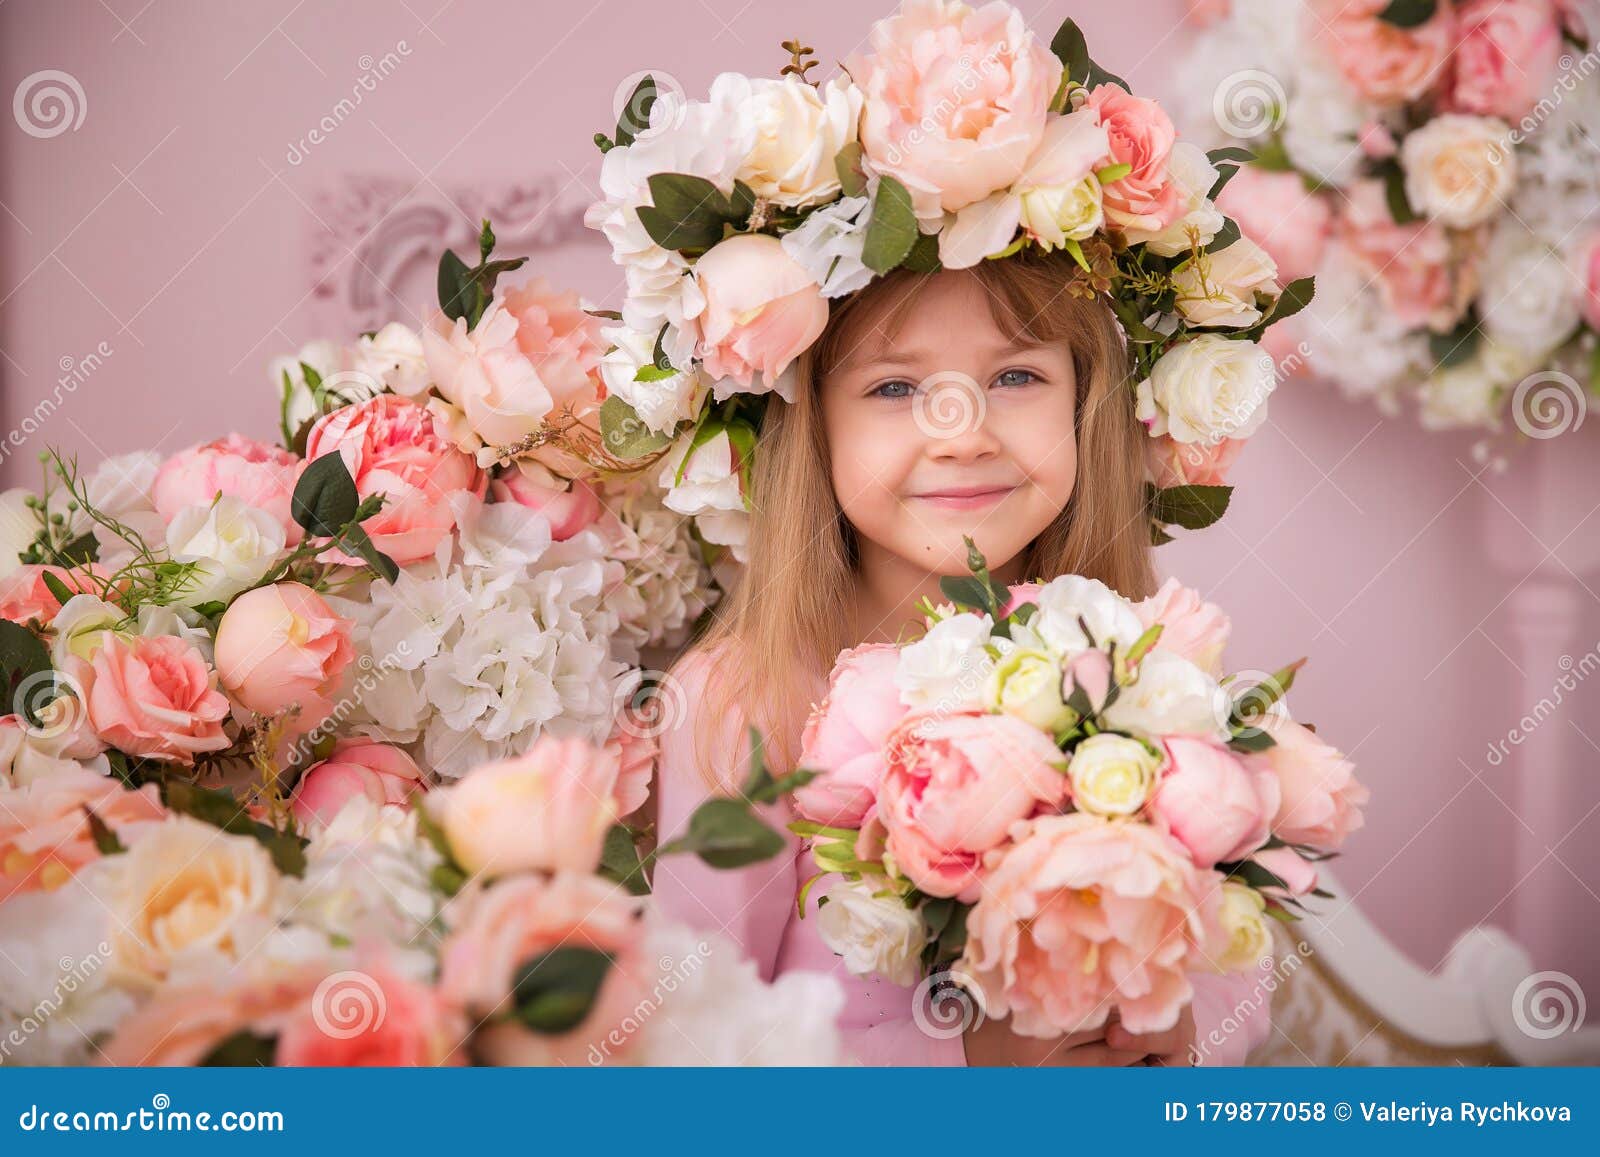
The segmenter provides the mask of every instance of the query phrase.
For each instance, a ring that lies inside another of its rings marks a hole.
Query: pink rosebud
[[[1354,767],[1338,750],[1322,742],[1311,731],[1294,721],[1269,717],[1262,724],[1275,741],[1274,746],[1245,758],[1254,768],[1272,773],[1278,783],[1278,801],[1272,823],[1272,833],[1284,841],[1328,851],[1337,850],[1349,835],[1365,823],[1361,808],[1368,802],[1370,791],[1355,778]]]
[[[1317,885],[1317,871],[1315,864],[1307,860],[1291,848],[1278,847],[1259,850],[1252,856],[1252,860],[1281,879],[1287,887],[1287,894],[1294,897],[1310,893]],[[1269,886],[1264,890],[1271,896],[1285,891],[1275,886]]]
[[[525,463],[519,462],[492,482],[490,489],[493,499],[502,502],[513,502],[545,517],[551,525],[551,536],[554,541],[565,541],[593,524],[602,512],[601,502],[591,487],[583,481],[564,481],[533,463],[536,473],[523,468]]]
[[[263,715],[274,715],[296,705],[300,709],[291,729],[303,734],[319,726],[333,710],[332,696],[338,689],[344,672],[353,657],[350,620],[337,616],[319,594],[299,583],[283,582],[245,592],[228,607],[218,627],[215,643],[216,666],[224,687],[245,709]]]
[[[830,675],[828,693],[805,723],[797,767],[825,772],[795,792],[794,804],[802,816],[827,826],[857,827],[875,800],[884,769],[884,743],[892,729],[908,713],[893,679],[900,651],[892,644],[868,644],[841,652]]]
[[[695,262],[694,273],[706,302],[700,317],[703,368],[712,378],[731,377],[748,389],[759,372],[764,387],[772,390],[789,364],[819,337],[828,320],[829,308],[818,286],[775,237],[762,234],[736,234],[715,245]]]
[[[1069,701],[1075,687],[1082,689],[1092,707],[1098,710],[1103,704],[1110,687],[1112,672],[1110,658],[1106,652],[1095,649],[1082,651],[1072,657],[1065,666],[1062,687],[1063,701]]]
[[[300,822],[329,823],[350,799],[363,796],[377,804],[406,805],[415,791],[424,790],[423,774],[414,761],[405,751],[391,745],[362,738],[339,740],[327,758],[308,769],[297,784],[291,802],[293,813]]]
[[[1005,618],[1016,612],[1023,605],[1037,605],[1040,584],[1033,582],[1025,582],[1011,585],[1008,589],[1010,597],[1001,612],[1001,618]]]
[[[164,522],[170,523],[185,507],[210,504],[219,493],[267,512],[284,526],[287,543],[292,546],[299,543],[304,531],[291,517],[291,499],[300,466],[299,459],[287,451],[234,433],[212,442],[195,445],[166,460],[157,471],[151,488],[151,501]]]
[[[1152,818],[1188,850],[1198,867],[1206,868],[1244,858],[1267,841],[1271,820],[1278,807],[1277,780],[1260,769],[1249,769],[1225,749],[1207,740],[1172,736],[1164,741],[1170,762],[1148,806]]]
[[[100,587],[78,568],[30,564],[19,566],[16,570],[0,579],[0,619],[20,623],[35,619],[46,625],[51,623],[62,605],[46,584],[44,577],[46,573],[59,580],[73,593],[98,593]],[[104,575],[103,569],[94,564],[89,564],[92,574]]]
[[[1244,444],[1244,439],[1224,438],[1214,442],[1201,441],[1178,443],[1168,435],[1160,435],[1147,439],[1147,461],[1152,480],[1161,488],[1189,485],[1223,485]]]

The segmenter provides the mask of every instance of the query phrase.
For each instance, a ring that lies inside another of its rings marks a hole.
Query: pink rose
[[[1259,768],[1249,768],[1225,749],[1201,738],[1171,737],[1164,741],[1170,762],[1148,806],[1152,819],[1190,852],[1197,867],[1209,868],[1218,863],[1243,859],[1267,841],[1272,818],[1278,807],[1277,780]]]
[[[1174,652],[1189,660],[1215,678],[1221,674],[1221,657],[1231,633],[1231,622],[1219,607],[1206,601],[1194,590],[1169,577],[1154,596],[1133,604],[1133,609],[1146,628],[1161,623],[1163,630],[1156,644],[1158,648]]]
[[[325,414],[311,429],[305,450],[308,462],[332,452],[340,453],[362,499],[377,492],[386,496],[382,509],[362,524],[378,549],[402,565],[428,557],[455,526],[449,500],[464,490],[483,497],[487,480],[472,458],[458,449],[427,408],[404,398],[387,394]],[[327,551],[320,557],[357,566],[362,561],[338,551]]]
[[[844,66],[864,96],[859,133],[864,153],[877,171],[894,176],[911,192],[917,217],[928,224],[942,221],[944,212],[959,210],[1013,184],[1040,141],[1063,70],[1059,60],[1027,28],[1021,14],[1005,3],[991,3],[975,10],[956,0],[905,0],[896,14],[875,23],[870,34],[870,51],[851,54]]]
[[[1002,609],[1001,619],[1012,614],[1023,605],[1037,604],[1040,585],[1036,582],[1026,582],[1011,585],[1008,589],[1010,597],[1008,601]]]
[[[597,746],[581,738],[544,734],[523,755],[476,768],[455,783],[430,793],[428,807],[444,831],[457,862],[469,872],[491,876],[529,870],[593,872],[599,862],[606,831],[622,813],[618,791],[621,762],[620,747]]]
[[[298,544],[304,532],[291,516],[291,501],[300,461],[288,451],[256,441],[235,433],[214,441],[189,447],[162,463],[156,473],[151,492],[152,503],[164,522],[170,523],[185,507],[210,504],[219,493],[268,512],[284,526],[288,545]]]
[[[1581,275],[1585,283],[1584,306],[1585,320],[1591,329],[1600,331],[1600,233],[1596,233],[1589,241],[1581,269]]]
[[[1246,165],[1232,178],[1217,199],[1218,207],[1237,222],[1242,232],[1268,252],[1286,281],[1316,273],[1332,226],[1333,214],[1327,199],[1307,190],[1299,175],[1291,172],[1269,172]]]
[[[893,644],[868,644],[842,652],[829,676],[829,689],[823,701],[814,708],[804,727],[797,766],[825,772],[794,793],[797,812],[811,820],[829,826],[857,827],[875,800],[884,769],[884,744],[890,732],[907,713],[893,678],[900,652]]]
[[[567,540],[594,523],[602,512],[601,502],[591,487],[583,481],[563,481],[536,464],[520,460],[492,482],[489,492],[495,501],[516,503],[544,517],[550,522],[552,539],[558,542]]]
[[[1245,444],[1245,439],[1223,438],[1219,440],[1178,443],[1167,434],[1147,438],[1146,454],[1149,472],[1157,486],[1164,488],[1188,485],[1223,485]]]
[[[1436,332],[1448,332],[1461,317],[1468,303],[1461,279],[1468,271],[1455,269],[1450,240],[1445,230],[1435,222],[1424,218],[1404,225],[1393,221],[1381,181],[1361,179],[1348,188],[1338,235],[1376,280],[1386,307],[1407,327],[1426,327]]]
[[[324,964],[305,963],[265,976],[229,972],[207,983],[165,985],[117,1024],[109,1040],[97,1051],[98,1063],[118,1067],[143,1066],[196,1066],[223,1042],[244,1029],[263,1036],[275,1036],[295,1013],[308,1006],[314,992],[328,974]]]
[[[978,898],[981,854],[1005,842],[1010,825],[1033,814],[1039,806],[1060,806],[1067,796],[1066,757],[1039,729],[1011,715],[914,713],[903,718],[885,740],[886,764],[878,795],[879,814],[887,831],[887,846],[900,871],[925,893],[970,902]]]
[[[1130,1033],[1170,1030],[1194,994],[1186,971],[1206,967],[1204,953],[1214,950],[1219,937],[1217,874],[1198,870],[1178,845],[1150,825],[1107,820],[1084,813],[1042,816],[1015,826],[1012,846],[988,857],[981,895],[967,918],[967,949],[957,968],[971,976],[984,995],[985,1010],[991,1017],[1008,1017],[1011,1030],[1023,1036],[1049,1037],[1102,1026],[1114,1008]]]
[[[297,821],[328,823],[351,798],[364,797],[377,804],[406,805],[414,793],[424,789],[423,774],[409,754],[397,747],[363,738],[349,738],[338,741],[328,757],[309,768],[297,784],[290,804]]]
[[[1227,17],[1231,11],[1231,0],[1186,0],[1186,17],[1190,22],[1203,27],[1219,21]]]
[[[64,765],[48,776],[3,793],[4,806],[0,806],[0,902],[28,891],[55,889],[99,855],[84,808],[90,808],[125,844],[131,846],[150,826],[166,816],[154,783],[130,791],[118,780],[75,765]]]
[[[706,303],[699,319],[702,337],[701,354],[705,370],[712,378],[731,377],[748,389],[759,372],[764,386],[771,390],[791,361],[819,337],[828,320],[829,308],[818,286],[775,237],[762,234],[737,234],[719,242],[698,259],[693,269]]]
[[[0,619],[20,623],[36,620],[48,626],[61,608],[61,603],[46,585],[44,577],[46,573],[60,580],[73,593],[100,593],[101,587],[79,569],[49,565],[25,564],[0,579]],[[103,569],[90,563],[91,573],[104,576]]]
[[[68,660],[69,674],[78,679],[89,720],[97,735],[112,747],[129,754],[190,765],[197,753],[222,750],[231,744],[222,727],[231,710],[226,696],[217,687],[217,678],[193,644],[176,636],[124,636],[107,630],[88,661],[75,657]]]
[[[362,960],[358,969],[329,973],[306,1001],[297,1002],[278,1036],[275,1063],[281,1066],[339,1066],[414,1067],[466,1062],[462,1048],[471,1026],[433,990],[396,972],[388,963]]]
[[[645,804],[659,753],[659,745],[652,728],[652,720],[641,713],[629,713],[606,741],[607,752],[614,753],[618,761],[618,773],[614,793],[618,817],[630,815]]]
[[[215,643],[215,661],[223,686],[247,710],[270,717],[298,705],[293,727],[299,734],[318,728],[334,709],[332,699],[354,654],[351,638],[352,622],[334,613],[320,595],[300,583],[282,582],[245,592],[228,607],[219,623]]]
[[[1369,799],[1369,790],[1355,778],[1354,767],[1338,750],[1322,742],[1307,728],[1290,720],[1269,718],[1262,725],[1276,742],[1267,750],[1244,757],[1253,768],[1269,772],[1277,779],[1279,799],[1271,825],[1273,834],[1284,841],[1328,851],[1337,850],[1351,833],[1364,825],[1362,809]]]
[[[1400,104],[1418,99],[1431,87],[1440,74],[1452,49],[1455,32],[1455,17],[1451,0],[1440,0],[1434,15],[1417,27],[1401,28],[1378,17],[1391,0],[1313,0],[1312,16],[1318,22],[1316,37],[1330,55],[1340,72],[1361,97],[1382,104]]]
[[[643,924],[639,902],[611,883],[594,876],[560,873],[549,879],[524,874],[464,892],[453,902],[448,934],[440,950],[440,996],[478,1022],[492,1014],[510,1012],[509,996],[519,970],[546,952],[561,947],[584,948],[611,954],[616,958],[605,975],[588,1017],[565,1033],[541,1034],[512,1022],[480,1026],[473,1049],[495,1064],[547,1065],[588,1063],[589,1048],[623,1023],[649,995],[644,982],[654,974],[654,963],[640,958]],[[636,1031],[624,1034],[628,1042],[643,1035]]]
[[[1064,702],[1071,698],[1075,688],[1081,688],[1092,706],[1097,710],[1102,706],[1109,691],[1113,672],[1110,657],[1107,652],[1097,649],[1090,649],[1078,653],[1068,660],[1064,669],[1062,687]]]
[[[1459,9],[1455,48],[1451,60],[1451,74],[1442,106],[1450,111],[1497,117],[1512,123],[1526,115],[1553,86],[1563,45],[1558,16],[1550,0],[1467,0]]]
[[[1269,885],[1263,890],[1269,895],[1279,895],[1299,896],[1311,892],[1317,885],[1317,870],[1314,863],[1305,859],[1290,847],[1276,847],[1257,851],[1251,858],[1256,863],[1271,872],[1284,882],[1286,889]]]
[[[1167,114],[1156,101],[1132,96],[1117,84],[1103,83],[1090,91],[1086,107],[1096,109],[1110,141],[1110,165],[1130,164],[1131,172],[1103,187],[1103,207],[1108,223],[1118,229],[1157,233],[1182,217],[1187,205],[1188,192],[1168,171],[1169,156],[1176,141],[1176,130]]]

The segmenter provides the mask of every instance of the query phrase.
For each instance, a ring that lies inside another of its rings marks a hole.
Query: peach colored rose
[[[294,1015],[307,1006],[317,986],[328,974],[325,964],[308,963],[265,975],[227,974],[209,982],[166,986],[124,1019],[97,1052],[97,1063],[117,1067],[146,1066],[196,1066],[233,1034],[247,1030],[262,1036],[276,1036]]]
[[[640,902],[612,884],[595,876],[559,873],[550,879],[525,874],[463,892],[445,913],[450,930],[440,949],[440,996],[477,1022],[496,1013],[493,1023],[479,1027],[473,1050],[495,1064],[548,1065],[588,1063],[589,1047],[621,1024],[648,995],[645,980],[654,975],[654,963],[639,958],[644,928]],[[572,1030],[557,1034],[538,1034],[507,1018],[512,1011],[509,997],[519,969],[557,947],[584,948],[612,954],[615,958],[604,979],[588,1017]],[[627,1042],[637,1041],[642,1033],[627,1033]],[[626,1055],[626,1042],[615,1055]]]
[[[1258,768],[1248,767],[1226,749],[1207,740],[1188,737],[1170,737],[1164,741],[1169,763],[1147,808],[1154,822],[1187,849],[1198,867],[1204,868],[1245,858],[1266,842],[1279,799],[1276,779]]]
[[[1146,453],[1149,472],[1157,486],[1165,488],[1186,485],[1223,485],[1244,446],[1245,439],[1223,438],[1219,440],[1178,443],[1168,435],[1160,435],[1147,439]]]
[[[483,497],[487,479],[472,458],[457,448],[429,408],[388,393],[335,411],[318,420],[308,435],[306,457],[308,462],[332,452],[340,453],[362,499],[377,492],[386,496],[382,509],[362,524],[378,549],[401,565],[428,557],[454,527],[449,499],[464,490]],[[354,565],[362,561],[339,551],[327,551],[321,558]]]
[[[1206,601],[1194,590],[1169,577],[1155,595],[1133,604],[1133,609],[1147,629],[1158,623],[1164,628],[1155,646],[1176,653],[1189,660],[1214,677],[1221,675],[1221,658],[1231,632],[1231,622],[1219,607]]]
[[[0,815],[0,902],[27,891],[55,888],[100,855],[90,831],[85,808],[90,808],[127,847],[135,843],[152,822],[160,821],[166,814],[153,783],[130,792],[120,781],[68,763],[47,777],[4,792]]]
[[[1328,200],[1307,190],[1299,175],[1291,172],[1268,172],[1246,165],[1238,171],[1218,197],[1217,206],[1236,221],[1243,233],[1261,245],[1274,258],[1285,281],[1313,274],[1319,265],[1334,218]]]
[[[295,818],[303,824],[313,821],[328,823],[350,799],[361,795],[377,804],[407,805],[414,793],[425,789],[422,771],[405,751],[391,745],[357,737],[339,740],[327,758],[309,768],[295,787],[291,802]]]
[[[550,522],[552,539],[558,542],[567,540],[594,523],[602,513],[602,504],[591,487],[581,480],[567,481],[558,478],[537,463],[519,459],[490,484],[490,493],[495,501],[516,503],[544,517]]]
[[[1303,726],[1290,720],[1269,718],[1262,725],[1276,742],[1268,750],[1243,757],[1255,769],[1271,772],[1278,782],[1279,800],[1271,825],[1273,834],[1284,841],[1328,851],[1337,850],[1351,833],[1364,825],[1363,806],[1368,802],[1370,791],[1356,779],[1353,764]]]
[[[592,744],[585,739],[542,734],[523,755],[475,768],[455,783],[430,793],[427,807],[444,831],[457,862],[467,871],[492,876],[527,870],[592,872],[598,864],[606,831],[622,813],[618,790],[620,749]]]
[[[872,26],[868,51],[851,54],[844,66],[864,96],[859,132],[864,153],[878,172],[892,175],[910,191],[917,217],[930,227],[950,213],[1009,186],[1018,176],[1043,135],[1047,112],[1060,82],[1062,65],[1028,29],[1021,14],[1005,3],[990,3],[974,10],[958,0],[905,0],[897,12]]]
[[[779,377],[792,361],[821,335],[830,311],[819,287],[776,238],[762,234],[736,234],[715,245],[696,261],[694,272],[706,302],[699,319],[702,339],[701,355],[705,372],[714,378],[731,377],[748,389],[759,372],[764,388],[777,388]]]
[[[812,821],[830,826],[857,827],[874,802],[884,770],[885,742],[892,729],[908,713],[893,679],[900,649],[891,644],[866,644],[841,652],[829,676],[829,688],[824,700],[813,709],[803,729],[798,767],[825,772],[794,793],[796,811]]]
[[[620,722],[606,742],[606,748],[617,756],[619,769],[614,793],[619,817],[625,817],[644,805],[648,798],[650,785],[659,753],[659,745],[651,728],[651,720],[639,715],[629,715],[629,722]]]
[[[0,619],[20,623],[35,619],[48,626],[61,608],[61,603],[45,584],[44,575],[48,573],[62,582],[72,593],[99,593],[101,587],[78,568],[68,568],[52,565],[29,564],[20,566],[11,573],[0,579]],[[90,563],[90,573],[103,576],[103,569]]]
[[[1398,104],[1415,100],[1424,94],[1440,76],[1453,45],[1456,28],[1452,0],[1440,0],[1434,15],[1417,27],[1402,28],[1379,18],[1390,0],[1313,0],[1313,16],[1318,26],[1314,36],[1327,51],[1340,72],[1361,97],[1382,104]]]
[[[1600,233],[1597,233],[1588,243],[1580,270],[1585,285],[1584,304],[1584,313],[1585,321],[1592,330],[1600,331]]]
[[[1539,99],[1551,91],[1563,45],[1558,16],[1550,0],[1467,0],[1458,10],[1456,39],[1444,107],[1452,111],[1499,117],[1512,123],[1528,113]]]
[[[878,811],[887,831],[887,847],[899,870],[927,894],[970,902],[978,898],[983,853],[1005,842],[1009,827],[1042,806],[1055,807],[1065,802],[1069,786],[1065,771],[1068,758],[1039,730],[1011,715],[913,712],[896,725],[885,741],[885,769],[878,793]]]
[[[288,451],[232,433],[212,442],[191,446],[163,462],[156,472],[151,491],[151,501],[164,522],[170,523],[185,507],[208,504],[220,493],[265,511],[284,526],[287,543],[292,546],[300,541],[303,531],[291,516],[291,499],[299,468],[299,460]]]
[[[401,975],[386,963],[361,960],[357,969],[328,973],[307,1000],[297,1001],[283,1023],[274,1059],[280,1066],[411,1067],[466,1063],[462,1047],[470,1027],[459,1011],[446,1004],[436,991]]]
[[[1338,232],[1341,240],[1375,278],[1385,304],[1401,323],[1408,327],[1427,327],[1437,332],[1448,332],[1462,316],[1466,302],[1458,300],[1454,260],[1449,237],[1437,223],[1423,219],[1400,225],[1393,221],[1381,182],[1361,179],[1349,187]]]
[[[1167,114],[1156,101],[1133,96],[1116,84],[1104,83],[1090,91],[1086,107],[1096,110],[1110,140],[1110,165],[1130,164],[1131,172],[1103,187],[1103,205],[1106,218],[1111,227],[1157,233],[1181,217],[1187,205],[1187,190],[1169,174],[1169,160],[1177,133]]]
[[[1008,1017],[1012,1031],[1024,1036],[1047,1037],[1099,1027],[1116,1008],[1125,1027],[1134,1034],[1170,1030],[1194,994],[1186,971],[1206,967],[1203,955],[1218,945],[1220,892],[1217,873],[1197,870],[1179,845],[1152,826],[1076,814],[1043,816],[1015,825],[1012,846],[987,857],[982,894],[968,916],[966,952],[956,967],[973,979],[989,1017]]]
[[[334,613],[320,595],[300,583],[282,582],[245,592],[230,605],[219,623],[215,643],[215,661],[223,686],[245,709],[263,715],[273,715],[298,705],[292,729],[303,733],[318,727],[334,709],[332,699],[353,656],[350,621]]]
[[[222,727],[231,710],[226,696],[218,689],[216,676],[192,642],[175,636],[126,636],[107,631],[89,661],[74,657],[67,661],[67,673],[78,681],[90,725],[106,744],[128,754],[189,765],[198,753],[223,750],[231,744]]]

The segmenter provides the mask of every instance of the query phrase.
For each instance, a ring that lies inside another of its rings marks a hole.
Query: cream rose
[[[1229,702],[1225,692],[1218,683],[1192,662],[1176,654],[1157,648],[1141,659],[1136,680],[1123,688],[1114,703],[1103,712],[1106,723],[1115,728],[1153,737],[1180,735],[1210,736],[1220,738],[1225,737]]]
[[[182,593],[183,601],[195,606],[213,600],[225,601],[261,580],[285,549],[286,535],[282,523],[267,511],[225,495],[213,502],[185,507],[176,514],[167,528],[167,548],[172,561],[195,564],[189,581]]]
[[[1277,382],[1271,356],[1256,343],[1204,333],[1175,347],[1158,359],[1149,377],[1137,385],[1137,415],[1153,436],[1168,435],[1177,443],[1212,442],[1225,438],[1247,438],[1266,420],[1268,399]]]
[[[1049,734],[1073,720],[1073,711],[1065,705],[1062,695],[1062,672],[1059,663],[1045,652],[1018,648],[1000,660],[990,673],[985,691],[985,703],[989,710],[1015,716]]]
[[[1413,209],[1451,228],[1466,229],[1484,222],[1499,212],[1517,183],[1517,159],[1509,140],[1509,127],[1499,119],[1458,114],[1442,114],[1407,136],[1400,149],[1406,196]]]
[[[1230,881],[1223,883],[1219,919],[1226,946],[1214,958],[1214,963],[1225,971],[1240,971],[1254,968],[1260,959],[1272,951],[1272,938],[1267,916],[1265,899],[1259,891],[1242,884]]]
[[[898,985],[914,985],[921,972],[920,958],[927,939],[921,916],[914,909],[908,908],[898,895],[877,895],[888,887],[882,877],[867,877],[853,882],[839,881],[830,889],[817,913],[818,931],[825,944],[843,959],[849,973],[860,976],[878,974]]]
[[[1073,801],[1078,810],[1109,817],[1133,815],[1141,809],[1153,790],[1162,762],[1162,757],[1136,739],[1108,733],[1101,733],[1088,738],[1076,748],[1068,765]]]
[[[1222,328],[1245,328],[1253,325],[1263,317],[1256,295],[1276,296],[1280,291],[1276,263],[1266,251],[1242,235],[1218,253],[1202,253],[1184,262],[1172,275],[1178,310],[1191,325]]]
[[[735,73],[723,73],[712,83],[710,101],[753,125],[755,143],[736,174],[757,196],[787,207],[812,205],[832,199],[841,189],[834,158],[845,145],[855,140],[863,94],[846,78],[838,76],[819,89],[789,73],[780,79],[751,78]]]

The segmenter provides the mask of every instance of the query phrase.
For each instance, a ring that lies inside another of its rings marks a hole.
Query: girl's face
[[[863,564],[898,561],[941,576],[967,574],[964,534],[972,537],[998,576],[1017,580],[1003,571],[1060,513],[1073,492],[1076,473],[1075,406],[1076,384],[1070,351],[1062,347],[1012,344],[992,318],[987,288],[971,276],[946,270],[922,282],[899,332],[890,340],[878,325],[866,330],[819,387],[835,496],[861,539]]]

